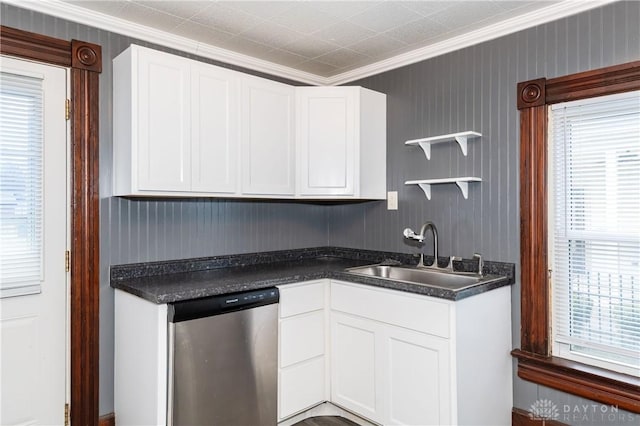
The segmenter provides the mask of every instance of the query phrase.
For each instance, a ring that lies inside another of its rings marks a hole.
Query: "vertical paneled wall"
[[[113,412],[113,352],[114,342],[113,319],[113,291],[109,286],[109,265],[116,264],[229,254],[327,245],[327,219],[325,206],[301,203],[241,201],[206,199],[170,200],[133,200],[111,197],[112,129],[112,59],[133,43],[177,53],[171,50],[127,37],[0,3],[0,23],[4,25],[68,40],[77,39],[102,45],[103,71],[100,77],[100,181],[101,207],[100,342],[100,413]],[[240,68],[212,61],[208,62],[235,69]]]
[[[383,201],[333,207],[329,214],[329,240],[331,245],[398,251],[417,250],[403,241],[402,231],[405,226],[418,227],[426,220],[434,221],[439,231],[441,255],[461,255],[467,257],[478,251],[490,259],[519,262],[518,172],[519,148],[519,122],[515,91],[517,82],[544,76],[548,78],[640,59],[639,3],[622,2],[510,35],[415,64],[352,82],[387,94],[388,127],[387,169],[388,189],[399,191],[399,211],[387,211]],[[403,145],[406,140],[455,132],[473,130],[482,133],[482,137],[469,142],[468,155],[464,156],[456,143],[432,145],[431,161],[427,161],[421,149]],[[465,201],[456,185],[432,186],[432,198],[429,202],[417,186],[404,186],[405,180],[478,175],[484,182],[469,185],[469,198]]]
[[[435,222],[439,231],[439,255],[444,256],[455,255],[470,258],[474,252],[482,253],[486,259],[519,263],[519,116],[516,107],[516,82],[541,77],[550,78],[640,59],[640,2],[619,2],[575,16],[546,24],[415,64],[352,82],[387,94],[388,161],[387,168],[388,190],[399,191],[399,211],[388,211],[384,202],[334,206],[329,212],[329,244],[339,246],[417,253],[418,248],[403,241],[402,230],[406,227],[419,227],[426,219]],[[588,401],[520,380],[514,375],[514,405],[528,410],[537,399],[548,399],[561,408],[589,405]],[[484,136],[469,143],[468,156],[464,157],[456,143],[432,145],[431,160],[427,161],[420,148],[404,146],[405,140],[456,132],[466,130],[478,131]],[[469,198],[465,200],[455,185],[432,186],[432,198],[429,202],[418,187],[403,185],[406,180],[447,177],[452,176],[478,176],[484,180],[479,184],[469,184]],[[515,284],[512,294],[513,342],[516,348],[520,340],[520,303],[519,284]],[[590,415],[561,415],[560,421],[570,424],[604,424]],[[640,424],[640,416],[635,415],[631,424]],[[431,254],[430,238],[424,251]]]
[[[640,2],[629,1],[617,3],[412,65],[353,82],[388,94],[388,190],[399,190],[399,211],[387,211],[385,202],[329,205],[278,202],[213,200],[131,200],[111,197],[111,59],[133,42],[158,48],[126,37],[7,5],[0,4],[1,24],[66,39],[80,39],[100,44],[103,48],[104,70],[100,80],[101,102],[100,152],[101,230],[100,413],[113,411],[113,292],[108,285],[108,269],[111,264],[326,245],[408,252],[418,250],[402,241],[402,228],[419,227],[424,220],[433,220],[439,228],[440,254],[469,257],[478,251],[488,259],[519,263],[518,146],[518,117],[515,105],[516,82],[542,76],[551,77],[640,59]],[[468,157],[463,156],[456,144],[435,145],[429,162],[418,148],[404,146],[404,140],[462,130],[478,130],[484,136],[469,143]],[[516,379],[513,405],[527,409],[538,399],[548,398],[558,405],[584,403],[581,399]],[[464,199],[454,185],[432,187],[432,200],[427,201],[418,187],[405,187],[404,180],[448,176],[480,176],[484,182],[470,185],[468,201]],[[519,288],[516,284],[513,293],[514,346],[519,344]],[[570,424],[597,424],[586,417],[565,420]]]

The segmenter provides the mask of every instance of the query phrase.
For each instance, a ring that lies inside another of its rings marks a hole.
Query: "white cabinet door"
[[[356,172],[356,140],[358,128],[357,99],[359,87],[312,87],[310,88],[296,88],[297,108],[298,175],[298,191],[300,195],[354,195],[354,188]]]
[[[192,143],[191,160],[191,190],[198,192],[233,193],[237,192],[237,173],[239,134],[238,129],[239,107],[239,78],[236,72],[208,65],[193,62],[191,66],[191,139]]]
[[[325,349],[324,310],[312,312],[280,320],[280,366],[284,368],[299,362],[324,355]]]
[[[381,394],[378,390],[379,376],[383,371],[379,349],[381,325],[376,322],[339,313],[331,312],[331,401],[360,415],[376,422],[382,422],[382,405]]]
[[[283,419],[291,415],[305,410],[325,401],[325,335],[324,310],[317,311],[286,318],[280,321],[280,377],[279,419]]]
[[[242,81],[242,108],[241,119],[243,124],[241,129],[242,147],[241,159],[242,163],[242,194],[279,195],[293,195],[295,190],[294,167],[294,87],[258,78],[244,77]]]
[[[137,128],[137,135],[131,136],[138,141],[137,163],[134,155],[133,164],[138,166],[138,189],[153,191],[189,191],[191,186],[190,160],[191,156],[190,130],[191,126],[190,107],[190,63],[187,59],[147,49],[139,49],[137,56],[137,72],[132,83],[134,94],[137,86],[137,96],[133,95],[134,100],[133,111],[137,116],[138,124],[132,123],[133,130]]]
[[[284,419],[294,414],[299,413],[325,401],[326,400],[325,391],[325,357],[316,357],[280,370],[279,375],[279,385],[280,389],[279,396],[279,420]]]
[[[383,425],[427,425],[450,424],[450,361],[449,340],[396,327],[386,326],[384,332],[382,357],[385,365],[382,390],[384,394],[384,405],[385,409]]]
[[[279,421],[310,408],[327,400],[327,371],[326,360],[327,326],[325,305],[326,295],[328,291],[328,279],[285,285],[280,288],[279,337],[279,378],[278,417]]]

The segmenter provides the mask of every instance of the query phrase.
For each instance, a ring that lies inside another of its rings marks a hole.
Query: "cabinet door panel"
[[[331,290],[331,308],[336,310],[398,326],[443,337],[449,337],[450,329],[450,302],[422,296],[413,295],[397,291],[372,287],[358,284],[332,281]]]
[[[308,313],[281,320],[280,327],[280,366],[284,368],[295,363],[318,356],[322,356],[324,353],[325,340],[324,327],[324,310]]]
[[[293,195],[295,190],[294,179],[294,143],[293,124],[294,88],[278,83],[257,79],[243,79],[242,132],[242,155],[243,183],[242,192],[246,194],[254,194]]]
[[[279,287],[280,293],[280,318],[285,318],[291,316],[323,309],[325,305],[325,289],[328,284],[327,280],[305,282],[300,285],[287,285]]]
[[[382,371],[376,355],[377,349],[377,336],[379,325],[374,322],[351,317],[337,313],[332,313],[331,330],[332,345],[331,352],[331,386],[332,402],[374,421],[380,421],[380,405],[378,400],[377,383],[378,374]]]
[[[282,419],[291,415],[309,408],[325,401],[325,357],[318,357],[305,362],[288,367],[280,371],[279,381],[280,387],[279,410],[279,418]]]
[[[237,146],[239,142],[237,121],[239,117],[238,101],[239,95],[239,82],[235,73],[208,66],[192,65],[191,83],[192,141],[192,190],[202,192],[215,192],[232,193],[237,191]]]
[[[188,191],[190,187],[190,161],[191,157],[190,146],[190,79],[189,62],[185,59],[147,50],[141,50],[138,57],[138,103],[137,107],[138,121],[138,181],[140,190],[177,191]]]
[[[394,327],[386,327],[384,341],[386,361],[385,396],[385,424],[406,425],[424,425],[449,424],[450,399],[449,390],[449,359],[448,340]]]
[[[356,93],[350,88],[305,88],[298,91],[299,125],[298,135],[300,152],[299,161],[300,195],[324,194],[354,195],[356,134]]]

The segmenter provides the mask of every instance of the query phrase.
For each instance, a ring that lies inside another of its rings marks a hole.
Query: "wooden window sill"
[[[605,404],[609,404],[634,413],[640,413],[640,378],[555,357],[547,357],[516,349],[512,351],[512,355],[518,359],[518,376],[523,379],[596,401]]]

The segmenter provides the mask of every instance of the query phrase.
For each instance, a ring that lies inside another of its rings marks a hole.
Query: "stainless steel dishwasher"
[[[168,406],[167,421],[169,425],[183,426],[190,425],[232,426],[277,425],[277,342],[279,293],[277,287],[259,290],[174,303],[169,305],[169,349]]]

